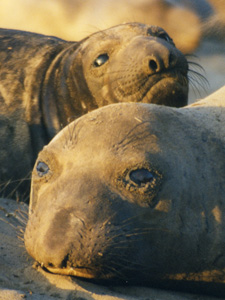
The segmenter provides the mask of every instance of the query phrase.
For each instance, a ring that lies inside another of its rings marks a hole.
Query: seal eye
[[[142,169],[138,169],[131,172],[130,172],[129,176],[131,180],[135,183],[139,185],[145,184],[152,181],[154,177],[152,173],[148,170],[143,168]]]
[[[48,165],[41,161],[40,160],[37,164],[36,169],[39,176],[40,177],[41,177],[47,174],[49,170],[49,169]]]
[[[100,55],[95,59],[95,60],[93,64],[94,64],[95,67],[99,67],[106,63],[108,61],[109,57],[107,53],[105,53]]]

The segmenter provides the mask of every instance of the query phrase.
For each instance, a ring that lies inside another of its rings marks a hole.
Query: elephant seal
[[[11,180],[7,189],[3,184],[2,191],[24,190],[22,186],[18,187],[18,180],[26,177],[32,169],[38,153],[61,128],[67,125],[69,121],[101,106],[117,102],[141,102],[154,103],[178,107],[186,105],[188,93],[188,64],[184,55],[177,49],[168,34],[162,28],[136,23],[129,23],[116,26],[104,31],[98,32],[79,42],[68,42],[55,37],[46,36],[28,32],[0,29],[0,81],[0,130],[2,134],[0,144],[0,179],[1,183]]]
[[[183,108],[171,108],[152,104],[132,103],[113,104],[96,110],[74,121],[65,128],[40,152],[33,170],[28,224],[25,233],[25,246],[28,253],[44,268],[53,273],[70,275],[97,280],[119,280],[130,283],[164,284],[168,287],[175,284],[188,282],[193,292],[193,285],[206,282],[209,290],[210,284],[221,283],[224,291],[225,273],[225,258],[224,254],[225,228],[224,204],[225,186],[225,111],[225,87],[204,100]]]

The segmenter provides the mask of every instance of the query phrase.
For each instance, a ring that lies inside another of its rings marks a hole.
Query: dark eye
[[[102,54],[98,56],[95,60],[93,64],[94,64],[95,67],[99,67],[106,63],[108,61],[109,57],[107,53],[103,54]]]
[[[37,164],[36,169],[39,176],[40,177],[41,177],[47,174],[49,170],[49,169],[48,165],[41,161],[40,160]]]
[[[144,184],[145,184],[152,181],[154,177],[152,173],[148,170],[143,168],[142,169],[138,169],[130,172],[129,176],[132,181],[139,185]]]

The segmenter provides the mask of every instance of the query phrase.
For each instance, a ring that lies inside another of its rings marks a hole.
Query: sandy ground
[[[39,271],[32,267],[33,263],[32,259],[26,254],[23,243],[18,237],[23,230],[24,226],[23,222],[25,221],[27,213],[27,206],[21,203],[19,204],[12,200],[0,199],[0,248],[1,252],[0,259],[0,300],[19,300],[23,299],[34,300],[54,300],[58,299],[73,300],[117,300],[121,299],[128,300],[136,300],[134,299],[146,300],[212,300],[217,298],[205,296],[200,296],[169,291],[159,290],[150,288],[138,287],[106,287],[86,282],[66,276],[54,275],[43,271],[39,269]]]

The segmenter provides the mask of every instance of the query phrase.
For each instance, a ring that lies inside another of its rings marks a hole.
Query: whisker
[[[125,270],[129,271],[129,280],[133,280],[137,281],[136,274],[136,269],[137,267],[141,268],[142,274],[148,275],[149,274],[149,270],[145,267],[147,266],[141,263],[135,265],[133,261],[129,261],[122,258],[119,264],[118,261],[112,260],[111,259],[111,263],[115,265],[116,266],[122,267]],[[123,276],[119,278],[127,281],[128,279],[125,275],[120,273],[122,275]],[[132,273],[131,274],[130,271],[134,271],[134,275],[132,279],[131,275]],[[119,274],[118,269],[116,274]],[[129,266],[128,264],[129,262]]]
[[[205,74],[206,74],[205,70],[199,63],[192,61],[188,61],[188,65],[192,67],[192,66],[197,68],[199,70]]]
[[[201,74],[197,71],[191,69],[187,70],[192,74],[190,75],[195,75],[196,77],[197,78],[203,82],[205,84],[209,86],[209,82],[205,76]]]
[[[196,89],[197,88],[196,84],[202,88],[205,93],[207,93],[207,89],[209,88],[209,84],[206,84],[206,81],[204,80],[193,71],[192,72],[192,77],[189,77],[189,78],[191,84],[195,84]]]
[[[207,95],[207,91],[210,85],[209,82],[206,77],[206,73],[204,68],[197,62],[189,59],[190,58],[198,59],[198,56],[193,54],[185,55],[186,59],[187,57],[188,65],[188,78],[191,86],[196,97],[198,93],[198,96],[203,97],[199,89],[200,86]]]
[[[191,86],[192,86],[195,96],[197,97],[197,93],[199,97],[203,97],[199,89],[200,86],[203,90],[205,94],[206,93],[207,95],[207,91],[210,85],[206,77],[198,71],[194,70],[189,67],[188,72],[188,78]],[[190,62],[192,68],[193,66],[198,68],[196,69],[200,69],[200,71],[205,73],[204,67],[203,69],[202,66],[197,63],[193,62]]]
[[[24,248],[24,235],[25,229],[27,222],[27,215],[28,217],[27,207],[21,203],[19,208],[15,209],[17,210],[9,211],[3,207],[1,207],[1,209],[5,214],[5,216],[9,218],[8,220],[5,218],[0,218],[0,222],[1,221],[7,224],[16,232],[16,236],[19,242],[19,246]]]
[[[201,99],[202,96],[200,91],[195,81],[191,78],[189,78],[190,86],[191,84],[195,97],[200,97]]]
[[[115,268],[111,266],[105,266],[104,268],[106,272],[108,270],[114,274],[116,274],[117,278],[122,280],[126,280],[125,276],[120,271]]]
[[[17,229],[17,226],[16,226],[8,221],[2,218],[0,218],[0,222],[1,221],[9,225],[15,230]]]
[[[188,53],[183,56],[187,57],[191,57],[198,58],[198,56],[196,54],[192,53]]]
[[[206,88],[203,82],[202,84],[198,79],[198,77],[197,79],[194,75],[190,80],[190,83],[193,83],[194,82],[197,88],[199,86],[204,90],[202,91],[206,92]]]
[[[170,230],[163,228],[149,228],[141,229],[141,227],[139,232],[133,232],[126,234],[123,231],[121,234],[121,232],[116,235],[116,234],[113,236],[107,239],[107,242],[111,242],[110,243],[113,247],[114,245],[117,246],[123,244],[127,244],[134,243],[140,241],[144,239],[144,235],[148,234],[153,231],[155,232],[158,231],[166,232],[170,232]],[[115,241],[115,239],[121,238],[122,236],[123,240]],[[127,241],[126,238],[133,238]],[[136,238],[134,240],[133,236],[134,237]],[[118,229],[119,231],[119,228]]]
[[[23,238],[19,236],[16,237],[23,242],[24,242],[24,238]]]
[[[17,225],[18,232],[22,234],[24,234],[25,225],[24,227],[18,226]]]
[[[29,198],[28,188],[24,193],[19,195],[17,190],[19,189],[19,188],[24,182],[32,180],[31,179],[31,172],[29,171],[27,175],[24,178],[12,180],[11,179],[6,182],[0,184],[0,189],[1,187],[0,193],[2,194],[1,197],[8,198],[16,198],[17,203],[18,202],[23,199],[23,201],[27,201]],[[13,184],[16,184],[14,188],[6,195],[5,191],[6,191],[9,186]]]
[[[18,209],[15,211],[17,216],[18,220],[21,220],[21,223],[27,223],[28,217],[28,208],[27,206],[26,211],[24,210]]]

